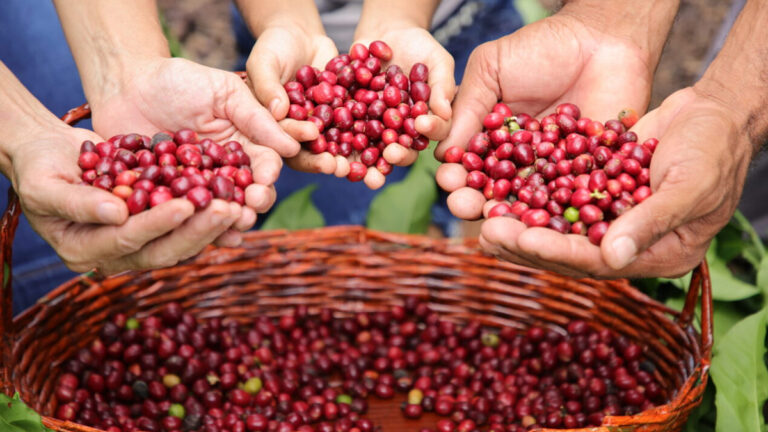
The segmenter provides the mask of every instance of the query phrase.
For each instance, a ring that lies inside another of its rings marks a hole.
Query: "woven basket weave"
[[[711,286],[706,262],[695,270],[683,312],[678,312],[656,302],[623,281],[577,280],[496,260],[480,252],[475,241],[436,240],[424,237],[377,232],[358,227],[335,227],[294,232],[268,231],[247,233],[242,247],[231,249],[207,248],[198,256],[170,268],[99,279],[83,275],[59,287],[13,320],[11,312],[11,246],[19,212],[18,200],[11,190],[8,209],[0,223],[0,258],[6,271],[0,297],[0,336],[3,345],[0,360],[0,390],[9,395],[17,390],[31,407],[42,414],[44,425],[57,431],[97,432],[91,428],[49,417],[56,409],[53,388],[65,360],[95,337],[109,315],[120,313],[142,317],[158,311],[164,305],[175,300],[199,318],[224,317],[250,322],[257,314],[283,314],[292,306],[303,304],[315,312],[321,307],[333,307],[340,315],[361,311],[379,310],[400,302],[403,295],[421,296],[437,312],[456,321],[478,320],[487,325],[523,328],[533,325],[559,329],[573,319],[587,320],[596,329],[608,328],[643,346],[647,357],[657,366],[657,377],[669,393],[670,403],[636,415],[606,417],[602,427],[571,430],[584,432],[679,431],[693,408],[699,404],[708,378],[712,341],[712,309]],[[395,403],[372,403],[369,416],[386,431],[415,431],[424,426],[434,426],[434,416],[417,421],[402,418]],[[71,111],[64,119],[72,124],[90,114],[87,105]],[[701,335],[693,328],[694,309],[701,292]]]

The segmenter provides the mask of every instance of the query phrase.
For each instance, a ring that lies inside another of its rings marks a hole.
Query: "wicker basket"
[[[44,425],[57,431],[98,431],[90,428],[48,417],[56,408],[53,386],[65,360],[90,341],[110,315],[120,312],[143,317],[176,300],[199,318],[221,316],[246,321],[259,314],[278,315],[291,306],[305,304],[312,310],[331,305],[339,314],[380,309],[399,302],[402,295],[416,295],[426,300],[434,310],[457,321],[476,319],[490,326],[525,327],[536,324],[560,330],[569,320],[584,319],[598,329],[609,328],[644,347],[647,357],[657,365],[657,377],[670,394],[670,403],[633,416],[606,417],[602,427],[577,430],[582,432],[679,431],[693,408],[699,404],[707,381],[712,342],[712,310],[711,287],[706,262],[695,271],[682,314],[647,297],[624,281],[575,280],[551,273],[501,262],[480,252],[475,241],[434,240],[424,237],[375,232],[359,227],[336,227],[295,232],[269,231],[248,233],[242,246],[235,249],[206,248],[200,255],[171,268],[98,279],[84,275],[62,285],[13,320],[11,313],[11,246],[19,211],[18,201],[11,190],[9,205],[0,225],[1,257],[6,272],[0,296],[0,335],[3,349],[0,359],[0,388],[6,395],[18,390],[31,407],[43,414]],[[395,403],[372,403],[369,416],[386,431],[414,431],[423,426],[434,426],[434,418],[427,417],[419,421],[403,419]],[[702,302],[701,335],[693,328],[694,311],[700,290]],[[72,123],[88,115],[86,105],[69,113],[64,119]]]

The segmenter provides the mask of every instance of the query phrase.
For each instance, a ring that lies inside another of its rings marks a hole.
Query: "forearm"
[[[49,133],[59,129],[63,129],[67,127],[49,111],[30,93],[4,64],[0,61],[0,130],[4,130],[0,137],[0,171],[10,179],[12,175],[12,166],[11,161],[15,150],[19,143],[36,136],[41,133]]]
[[[160,24],[155,0],[54,0],[66,36],[79,70],[87,99],[93,104],[105,99],[119,90],[120,84],[127,79],[129,71],[142,59],[170,56],[168,45]]]
[[[627,40],[638,47],[645,54],[650,70],[655,70],[680,4],[680,0],[568,0],[559,13],[574,16],[586,24],[604,33]]]
[[[434,13],[441,0],[421,0],[417,1],[409,0],[365,0],[363,10],[356,32],[355,39],[359,39],[400,26],[415,27],[429,29]]]
[[[765,54],[765,45],[768,41],[768,29],[765,25],[768,20],[768,4],[763,0],[749,0],[737,20],[722,49],[695,88],[698,92],[716,100],[728,108],[733,117],[747,135],[753,146],[753,155],[768,141],[768,113],[765,108],[768,98],[768,84],[765,79],[768,74],[768,58]]]
[[[281,0],[236,0],[237,5],[244,19],[253,35],[258,38],[267,27],[276,26],[298,27],[308,34],[324,34],[323,26],[314,0],[293,0],[289,1]]]

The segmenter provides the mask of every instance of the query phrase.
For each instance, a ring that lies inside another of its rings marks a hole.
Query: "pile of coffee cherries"
[[[175,133],[157,133],[151,138],[137,134],[118,135],[98,144],[88,141],[82,143],[78,163],[83,172],[82,179],[85,183],[108,191],[125,200],[130,214],[136,214],[175,198],[184,197],[194,204],[197,211],[206,208],[214,198],[245,204],[245,187],[253,183],[250,158],[236,140],[221,144],[208,139],[199,140],[197,134],[190,130],[181,130]]]
[[[322,71],[306,65],[298,69],[294,81],[287,82],[284,86],[291,104],[287,117],[297,120],[308,120],[315,124],[321,133],[317,139],[303,144],[313,154],[327,153],[360,159],[352,162],[348,180],[359,181],[364,178],[368,167],[374,167],[387,176],[393,168],[383,157],[384,149],[393,142],[418,151],[426,149],[430,141],[415,130],[415,118],[428,112],[428,102],[431,92],[428,82],[428,67],[420,62],[413,65],[408,76],[396,65],[383,66],[393,57],[392,49],[383,41],[374,41],[367,47],[361,44],[353,44],[349,54],[342,54],[330,60]]]
[[[483,121],[484,131],[473,136],[465,149],[452,146],[445,154],[446,163],[461,163],[468,172],[466,182],[469,187],[482,191],[487,200],[488,217],[512,215],[531,227],[548,227],[563,233],[587,235],[592,243],[599,245],[611,221],[651,195],[649,167],[658,139],[652,138],[640,143],[635,132],[627,130],[638,121],[638,114],[632,110],[623,110],[618,118],[602,123],[581,116],[580,109],[574,104],[566,103],[559,105],[554,112],[538,120],[524,113],[514,114],[506,104],[498,103]]]
[[[113,431],[291,432],[374,432],[380,428],[367,416],[368,398],[403,400],[402,415],[408,418],[434,419],[433,426],[419,429],[423,432],[521,432],[541,427],[564,428],[599,426],[607,415],[632,415],[664,402],[668,396],[657,380],[657,371],[637,344],[608,330],[595,330],[583,321],[573,321],[562,331],[533,327],[523,331],[483,327],[477,320],[460,325],[437,314],[417,298],[406,297],[401,305],[385,311],[348,315],[327,308],[311,313],[303,306],[277,318],[262,316],[245,323],[215,318],[198,320],[176,303],[167,304],[158,314],[139,319],[116,315],[102,327],[99,336],[67,362],[56,383],[57,418]]]

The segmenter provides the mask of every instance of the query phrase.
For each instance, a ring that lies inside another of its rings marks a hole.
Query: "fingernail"
[[[214,213],[216,214],[212,215],[211,220],[212,225],[221,225],[224,221],[224,215],[218,213]]]
[[[634,241],[634,240],[626,236],[618,238],[612,242],[613,254],[613,259],[608,260],[609,265],[615,269],[620,269],[625,267],[636,259],[637,250],[637,246]]]
[[[100,220],[105,223],[119,223],[120,213],[118,207],[114,204],[109,202],[100,203],[97,209],[97,213]]]
[[[279,98],[275,98],[270,102],[269,107],[270,112],[274,115],[277,108],[280,103],[280,102]]]
[[[173,220],[174,224],[180,224],[184,219],[184,215],[180,212],[176,212],[173,216]]]

